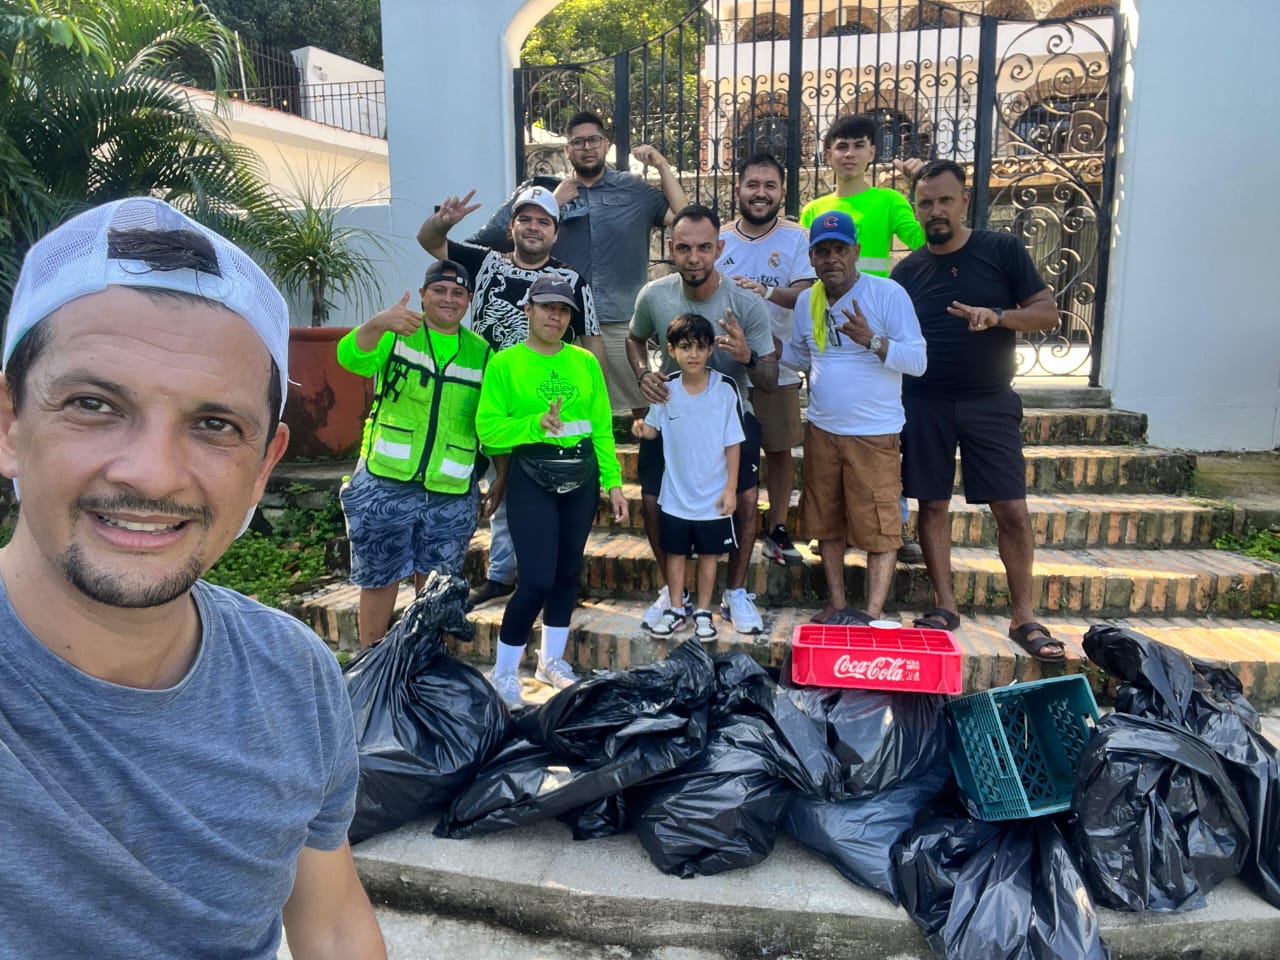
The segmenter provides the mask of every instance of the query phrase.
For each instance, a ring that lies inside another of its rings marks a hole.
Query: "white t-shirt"
[[[795,222],[779,218],[769,232],[757,237],[746,236],[737,229],[737,221],[723,226],[719,235],[725,246],[715,266],[726,276],[746,276],[768,287],[786,287],[800,280],[816,280],[808,255],[808,231]],[[783,344],[790,339],[793,322],[793,311],[768,300],[772,332]],[[800,378],[792,371],[780,367],[778,381],[780,386],[798,383]]]
[[[911,301],[905,290],[893,281],[862,272],[852,288],[836,302],[827,305],[835,327],[847,321],[841,309],[852,311],[855,298],[872,332],[890,340],[885,361],[844,334],[836,334],[828,324],[824,351],[817,348],[810,309],[811,289],[801,293],[796,304],[792,337],[783,347],[782,364],[809,373],[807,420],[825,431],[842,436],[873,436],[900,432],[905,421],[901,399],[903,373],[919,377],[926,368],[926,347]]]
[[[720,516],[715,504],[728,483],[726,447],[743,442],[742,413],[738,392],[732,380],[711,369],[707,386],[698,394],[690,394],[684,389],[682,377],[669,382],[670,397],[666,403],[651,405],[644,421],[661,433],[665,466],[658,502],[663,511],[672,516],[688,520],[713,520]]]

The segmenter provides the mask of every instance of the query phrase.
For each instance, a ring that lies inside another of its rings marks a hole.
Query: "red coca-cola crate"
[[[870,626],[803,624],[795,628],[791,648],[792,682],[805,685],[930,693],[959,694],[963,689],[961,655],[951,634],[945,630],[906,628],[885,629]]]

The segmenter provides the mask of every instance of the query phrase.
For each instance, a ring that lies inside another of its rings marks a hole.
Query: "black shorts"
[[[708,556],[724,554],[736,549],[737,543],[732,516],[721,517],[711,520],[688,520],[672,516],[664,511],[660,511],[660,528],[659,541],[663,550],[668,553],[689,556],[696,553],[700,556]]]
[[[738,482],[735,492],[740,493],[758,487],[761,432],[759,422],[752,413],[746,413],[742,423],[744,439],[740,446]],[[662,440],[660,436],[653,440],[640,440],[638,445],[637,472],[642,494],[657,497],[660,492],[665,463]]]
[[[902,396],[906,420],[902,435],[902,469],[904,496],[923,501],[950,500],[954,483],[956,448],[959,444],[963,489],[967,503],[983,504],[994,501],[1019,500],[1026,498],[1026,475],[1021,436],[1022,402],[1011,387],[1005,391],[973,398]]]

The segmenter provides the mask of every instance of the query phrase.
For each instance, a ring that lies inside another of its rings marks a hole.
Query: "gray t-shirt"
[[[762,356],[775,353],[770,316],[765,301],[758,295],[742,288],[721,273],[716,291],[707,300],[691,300],[684,295],[681,277],[677,273],[646,283],[636,299],[629,333],[641,339],[657,341],[662,350],[662,373],[674,373],[679,367],[666,350],[666,333],[668,325],[677,316],[690,313],[700,314],[710,321],[718,337],[724,332],[720,324],[726,317],[726,310],[731,309],[751,348]],[[718,347],[713,352],[709,365],[735,382],[744,410],[753,413],[748,394],[750,384],[747,367]]]
[[[351,706],[336,660],[318,638],[297,620],[229,591],[200,582],[193,590],[202,625],[201,647],[188,674],[172,689],[143,690],[118,686],[82,673],[51,652],[26,629],[0,586],[0,816],[5,826],[4,858],[0,871],[0,957],[189,958],[275,958],[281,935],[281,909],[293,886],[295,864],[303,846],[333,850],[344,842],[353,811],[358,771]]]

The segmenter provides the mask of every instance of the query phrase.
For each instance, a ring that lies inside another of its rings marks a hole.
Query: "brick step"
[[[1022,436],[1025,444],[1131,445],[1145,443],[1148,423],[1147,414],[1120,410],[1080,408],[1045,409],[1026,408],[1022,424]],[[631,417],[627,415],[614,415],[615,435],[624,442],[630,442]]]
[[[1176,494],[1186,491],[1195,465],[1195,455],[1153,447],[1041,445],[1025,447],[1027,489],[1029,493],[1091,492],[1096,493],[1157,493]],[[624,481],[635,482],[638,445],[618,444],[617,450]],[[795,459],[794,487],[799,487],[803,450],[797,447],[793,452]],[[957,456],[953,491],[959,492],[961,488],[960,464]],[[762,463],[762,478],[767,470]]]
[[[1036,553],[1032,600],[1034,609],[1101,616],[1211,614],[1222,616],[1248,616],[1253,610],[1276,600],[1278,566],[1224,551],[1198,549],[1151,551],[1098,548],[1083,550],[1041,550]],[[633,532],[593,530],[588,538],[579,586],[583,596],[649,599],[657,592],[657,565],[643,536]],[[819,558],[801,543],[802,564],[785,567],[764,560],[757,544],[745,584],[762,605],[821,605],[827,594]],[[963,610],[1000,611],[1009,609],[1008,583],[996,551],[979,547],[958,547],[952,550],[952,586]],[[924,567],[898,564],[890,596],[891,606],[913,608],[931,605],[932,589]],[[865,556],[851,549],[845,556],[845,585],[851,604],[864,597]],[[487,563],[489,531],[480,529],[473,539],[464,571],[472,582],[479,582]],[[726,565],[721,563],[717,583],[724,585]],[[690,584],[695,570],[689,565]]]
[[[1173,618],[1131,617],[1116,621],[1200,658],[1227,663],[1242,680],[1245,694],[1256,705],[1280,701],[1280,624],[1265,621],[1180,617]],[[1045,665],[1029,657],[1007,639],[1007,615],[980,613],[965,616],[954,635],[962,654],[964,683],[967,692],[1069,672],[1085,672],[1101,695],[1113,695],[1099,671],[1089,668],[1080,643],[1089,625],[1103,621],[1095,617],[1046,614],[1038,618],[1067,646],[1066,665]],[[584,600],[573,615],[568,656],[580,672],[596,668],[625,669],[664,657],[669,647],[688,638],[687,631],[671,641],[653,638],[639,626],[647,602],[596,598]],[[335,647],[348,650],[356,648],[357,588],[336,582],[301,598],[293,611]],[[717,618],[720,638],[710,646],[718,651],[740,647],[766,666],[782,666],[795,628],[813,615],[813,607],[779,606],[761,609],[766,629],[760,642],[736,633]],[[504,605],[495,601],[476,610],[470,615],[478,630],[472,642],[451,641],[452,653],[485,668],[493,662]],[[535,625],[525,664],[530,673],[534,667],[541,626]],[[398,611],[413,599],[407,583],[399,592]],[[892,615],[908,624],[922,609],[918,607]],[[528,693],[537,695],[536,685],[527,680]]]
[[[1081,494],[1029,495],[1027,502],[1037,546],[1070,549],[1101,547],[1152,549],[1182,547],[1208,547],[1220,535],[1240,531],[1245,519],[1243,512],[1223,502],[1158,495],[1136,494],[1099,495]],[[965,503],[963,496],[954,496],[950,506],[953,546],[995,546],[995,520],[987,506]],[[640,485],[628,482],[623,488],[630,507],[629,529],[642,530]],[[793,491],[787,517],[787,528],[797,537],[799,493]],[[612,525],[607,505],[602,504],[595,523],[603,529]],[[766,491],[761,490],[761,530],[767,519],[768,504]],[[914,501],[910,501],[909,529],[915,532],[918,514]]]

